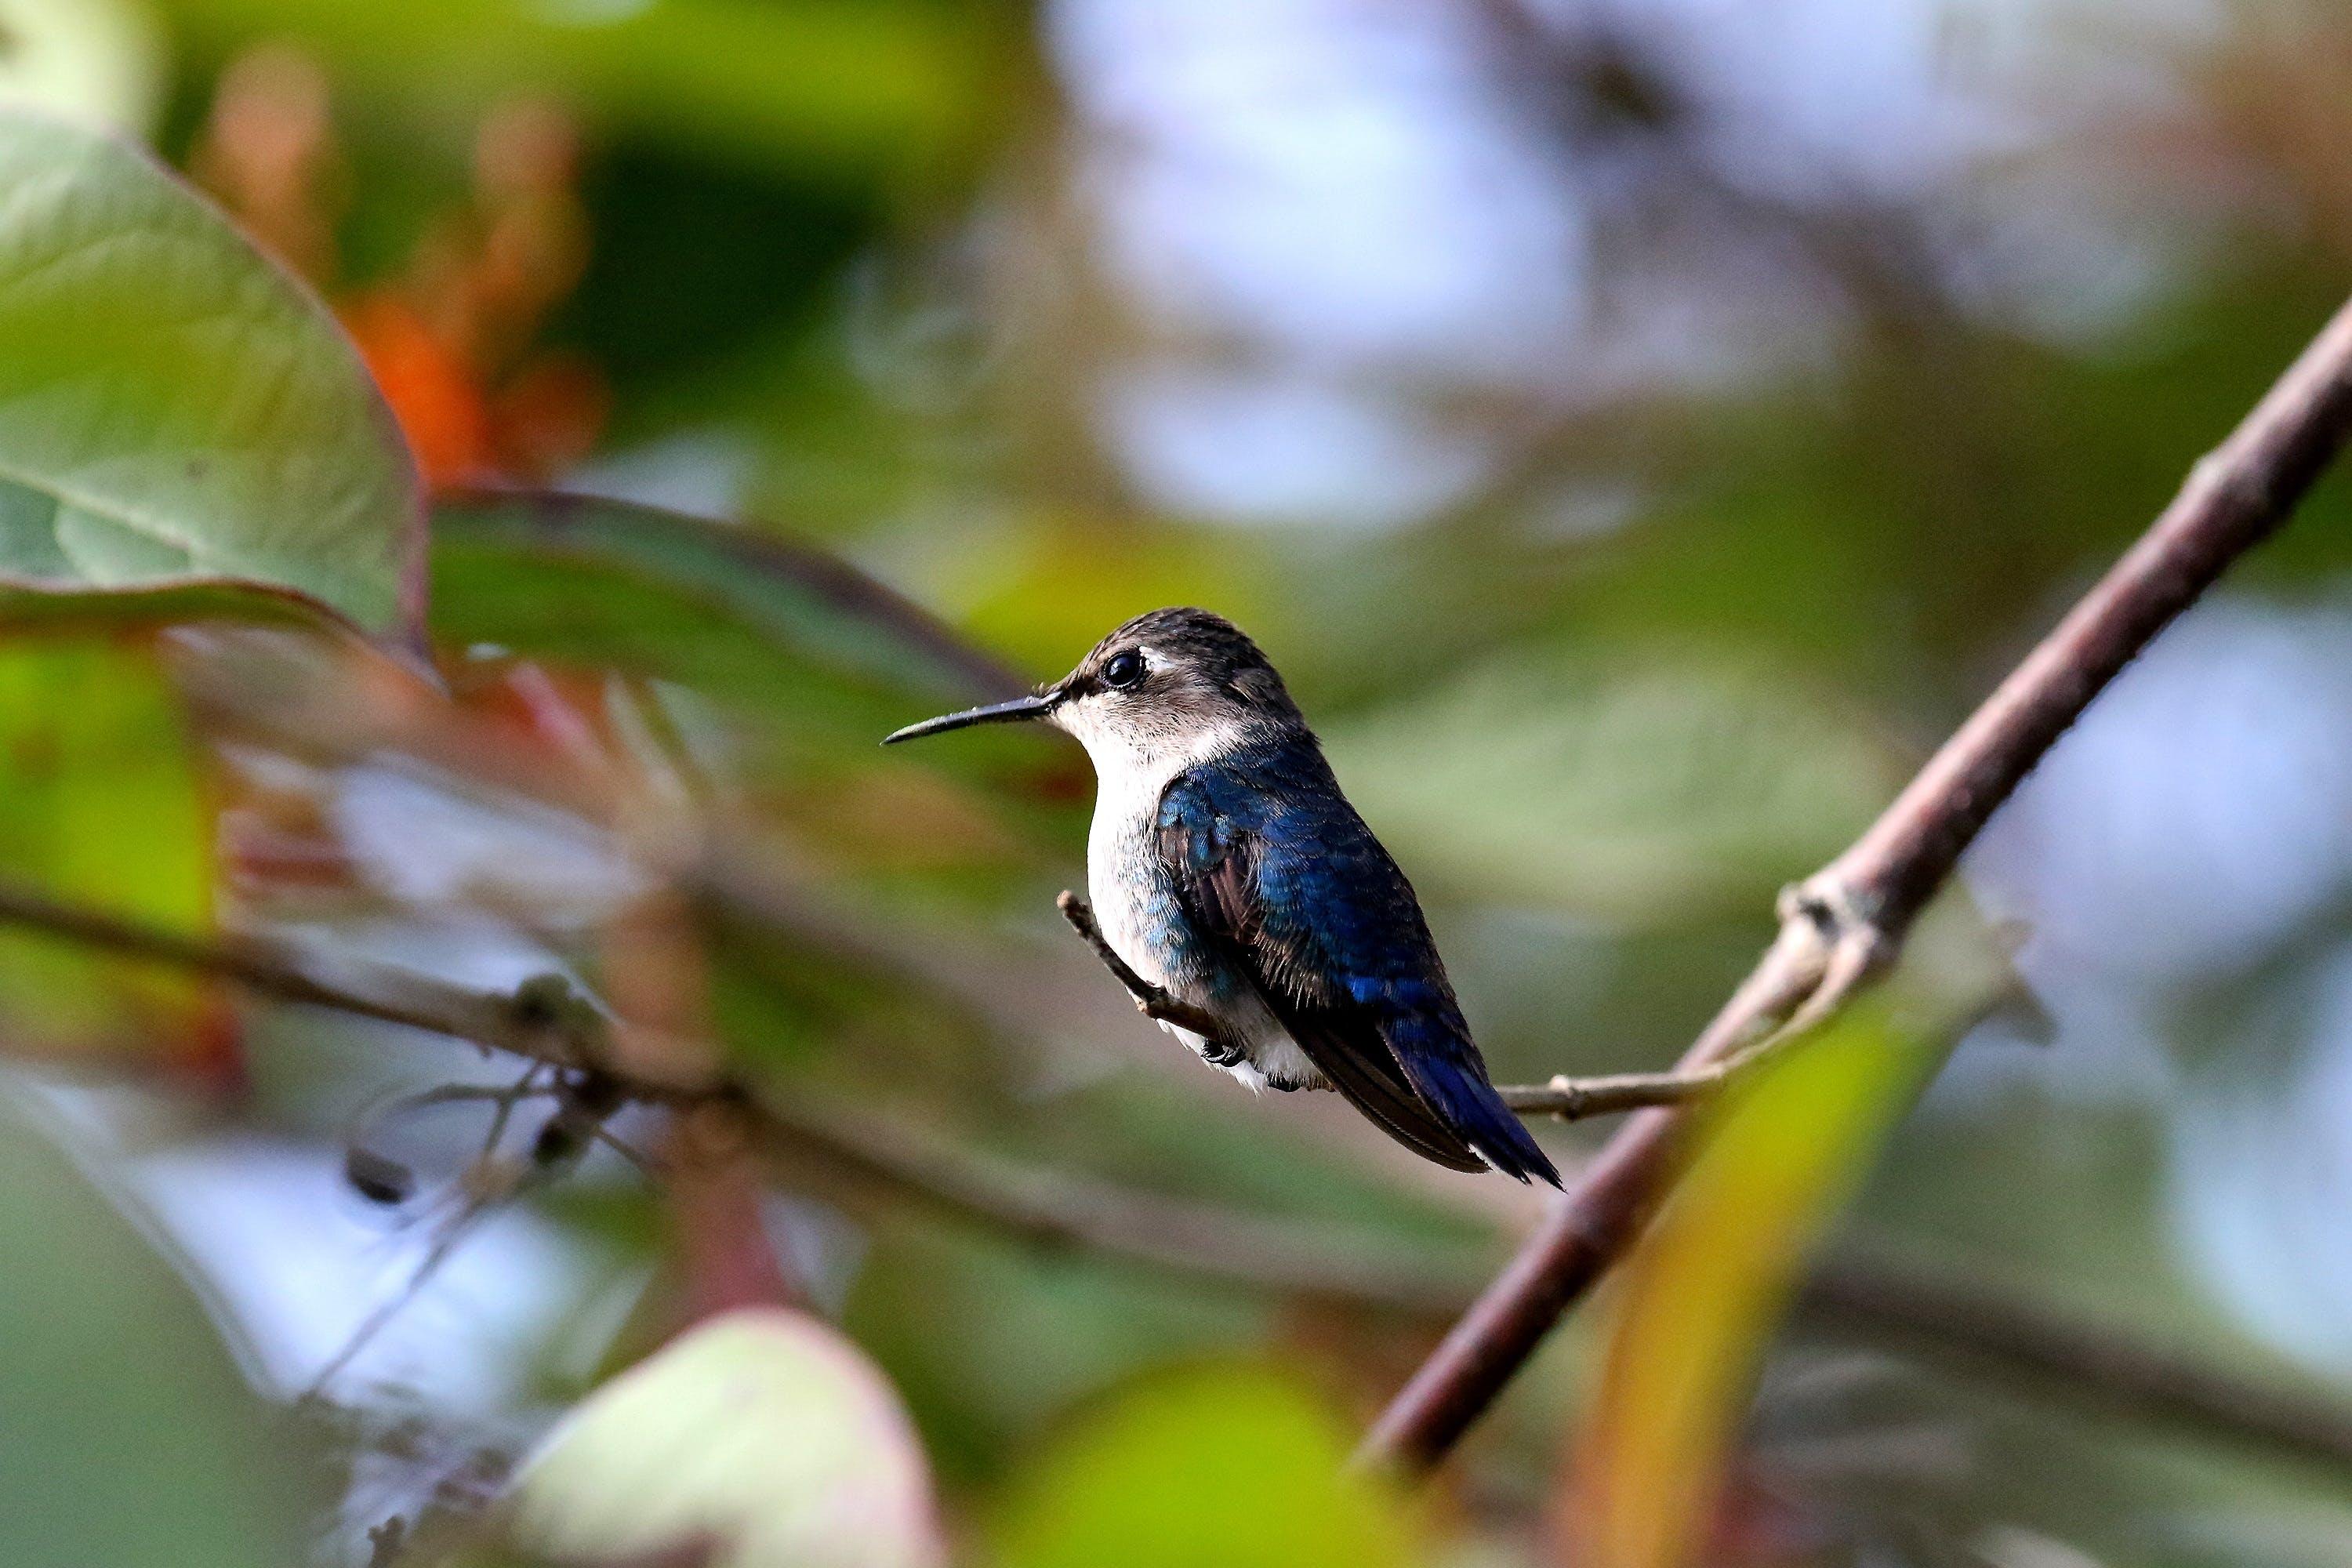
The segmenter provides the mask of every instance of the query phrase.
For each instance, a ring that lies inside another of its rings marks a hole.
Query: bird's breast
[[[1229,1042],[1241,1047],[1243,1060],[1218,1065],[1251,1088],[1326,1088],[1325,1080],[1288,1036],[1247,976],[1227,973],[1191,927],[1173,873],[1160,855],[1157,818],[1168,776],[1101,775],[1088,844],[1088,895],[1105,940],[1139,976],[1187,1003],[1222,1016]],[[1164,1022],[1161,1026],[1200,1055],[1209,1056],[1209,1043],[1190,1031]]]
[[[1159,858],[1155,831],[1157,792],[1143,799],[1135,790],[1115,791],[1107,778],[1100,790],[1088,843],[1088,887],[1098,924],[1112,948],[1143,978],[1181,994],[1192,987],[1178,959],[1182,933],[1171,928],[1181,918],[1172,880]]]

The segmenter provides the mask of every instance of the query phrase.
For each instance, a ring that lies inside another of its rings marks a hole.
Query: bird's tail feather
[[[1475,1062],[1455,1063],[1425,1053],[1398,1053],[1415,1090],[1482,1159],[1497,1171],[1523,1182],[1538,1180],[1557,1189],[1562,1184],[1556,1168],[1517,1117],[1507,1107]]]

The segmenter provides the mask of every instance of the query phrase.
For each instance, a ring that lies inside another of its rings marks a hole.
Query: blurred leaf
[[[1025,682],[922,610],[837,559],[768,532],[615,501],[520,491],[457,499],[437,509],[434,556],[435,634],[444,644],[481,645],[593,670],[615,669],[669,681],[695,694],[669,710],[683,731],[704,728],[713,711],[732,720],[716,751],[756,792],[759,804],[813,844],[877,868],[997,868],[1020,854],[1025,836],[1000,818],[1039,793],[1033,780],[1056,755],[1034,736],[987,733],[913,757],[879,749],[881,736],[917,718],[1024,690]]]
[[[560,493],[519,491],[454,498],[436,507],[434,519],[435,628],[446,640],[488,638],[518,651],[594,667],[615,665],[725,693],[756,694],[780,674],[779,659],[807,661],[872,687],[961,700],[994,700],[1025,689],[1025,682],[913,604],[833,556],[768,532],[625,502]]]
[[[1339,728],[1327,736],[1338,773],[1369,817],[1409,848],[1407,864],[1436,860],[1448,882],[1493,895],[1643,923],[1705,914],[1798,873],[1834,854],[1900,781],[1888,752],[1805,691],[1763,675],[1713,663],[1611,663],[1557,659],[1495,662],[1434,692]]]
[[[1169,1289],[1168,1279],[1076,1252],[1043,1250],[995,1235],[924,1224],[894,1223],[873,1231],[844,1311],[846,1325],[887,1370],[919,1417],[936,1467],[955,1483],[996,1478],[1012,1446],[1044,1430],[1074,1403],[1181,1357],[1214,1355],[1264,1334],[1269,1310],[1227,1292]]]
[[[924,1456],[894,1392],[853,1343],[815,1319],[779,1309],[750,1309],[712,1319],[599,1390],[551,1433],[517,1483],[515,1535],[527,1548],[572,1562],[633,1561],[709,1542],[719,1550],[712,1562],[726,1568],[919,1568],[943,1560]]]
[[[0,644],[0,875],[59,899],[180,932],[200,933],[211,928],[213,867],[210,823],[194,751],[178,701],[148,649],[135,645],[19,639]],[[0,1010],[46,1045],[184,1037],[198,992],[183,977],[146,973],[21,931],[0,931]]]
[[[1708,1113],[1697,1150],[1665,1210],[1627,1263],[1608,1320],[1600,1383],[1574,1445],[1563,1520],[1579,1568],[1676,1568],[1696,1562],[1720,1490],[1727,1450],[1743,1414],[1755,1370],[1813,1241],[1860,1182],[1889,1127],[1907,1105],[1923,1067],[1924,1053],[1872,1011],[1847,1016]]]
[[[16,1568],[238,1568],[304,1561],[307,1517],[316,1503],[258,1402],[242,1382],[188,1289],[12,1102],[0,1098],[0,1254],[21,1261],[0,1280],[0,1560]]]
[[[150,128],[160,95],[163,45],[152,14],[141,0],[0,0],[0,103],[21,103],[100,126],[139,134]]]
[[[1332,1413],[1295,1380],[1268,1369],[1221,1365],[1149,1380],[1062,1437],[1013,1488],[995,1538],[1004,1568],[1377,1568],[1417,1561],[1416,1529],[1401,1504],[1372,1479],[1345,1472],[1350,1436]]]
[[[216,47],[238,47],[265,38],[298,42],[384,93],[474,110],[523,91],[559,92],[608,120],[709,153],[854,174],[939,145],[973,110],[985,56],[971,26],[954,7],[886,0],[676,0],[643,5],[586,0],[408,0],[397,5],[351,5],[348,0],[173,0],[173,12],[188,31]]]
[[[398,633],[415,609],[421,542],[413,468],[389,416],[350,343],[319,303],[247,246],[216,212],[130,146],[16,109],[0,109],[0,585],[108,601],[144,615],[137,596],[158,590],[204,590],[314,605],[373,634]]]

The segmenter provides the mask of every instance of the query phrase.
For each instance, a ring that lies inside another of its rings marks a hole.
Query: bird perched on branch
[[[1139,616],[1108,636],[1067,676],[1028,697],[936,718],[896,731],[886,744],[982,723],[1041,720],[1079,739],[1097,771],[1098,794],[1088,845],[1088,884],[1104,941],[1142,983],[1176,1000],[1194,1021],[1217,1026],[1213,1035],[1161,1020],[1200,1056],[1254,1088],[1335,1089],[1392,1138],[1441,1165],[1559,1184],[1551,1163],[1492,1088],[1410,883],[1343,795],[1303,717],[1257,645],[1228,621],[1202,610],[1171,607]]]

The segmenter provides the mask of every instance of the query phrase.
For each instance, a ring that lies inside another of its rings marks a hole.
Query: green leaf
[[[39,1263],[0,1273],[0,1338],[10,1349],[0,1360],[0,1562],[21,1565],[105,1564],[109,1568],[236,1568],[306,1560],[305,1521],[318,1502],[259,1402],[243,1383],[195,1299],[142,1237],[35,1128],[27,1112],[0,1095],[0,1256]]]
[[[833,556],[769,532],[621,501],[555,492],[514,491],[450,498],[434,510],[434,630],[445,642],[491,641],[513,650],[589,667],[616,666],[679,681],[718,695],[766,702],[796,665],[899,702],[910,695],[964,700],[994,700],[1026,689],[1020,678],[919,607]]]
[[[137,133],[149,129],[161,98],[163,47],[153,16],[139,0],[0,0],[0,102],[26,104],[95,125]]]
[[[996,1534],[1000,1561],[1008,1568],[1386,1568],[1420,1561],[1412,1522],[1396,1499],[1371,1479],[1345,1472],[1349,1435],[1332,1412],[1295,1380],[1268,1369],[1221,1365],[1152,1379],[1066,1436],[1013,1488]]]
[[[1082,781],[1080,759],[1036,735],[986,731],[922,752],[882,751],[880,737],[916,719],[1024,690],[1026,682],[920,609],[835,558],[769,531],[592,498],[515,491],[453,500],[436,509],[433,562],[434,635],[442,646],[484,646],[592,671],[614,670],[666,680],[695,694],[685,718],[699,731],[715,716],[729,779],[809,842],[823,843],[840,861],[897,871],[968,871],[1016,862],[1033,843],[1024,827],[1043,769],[1059,767],[1066,784]]]
[[[1720,1487],[1725,1456],[1743,1414],[1759,1360],[1815,1239],[1860,1183],[1886,1132],[1919,1087],[1927,1055],[1872,1009],[1842,1020],[1707,1111],[1698,1149],[1664,1213],[1628,1261],[1602,1336],[1602,1369],[1573,1452],[1566,1518],[1573,1540],[1567,1559],[1589,1568],[1680,1568],[1696,1561]]]
[[[223,604],[248,599],[312,607],[378,636],[407,632],[420,604],[422,536],[415,470],[394,422],[352,345],[320,304],[241,238],[219,213],[131,146],[21,109],[0,107],[0,587],[98,601],[114,598],[133,614],[152,614],[139,595],[205,590]]]
[[[213,889],[211,826],[194,747],[178,701],[147,647],[120,643],[19,639],[0,644],[0,875],[58,900],[180,933],[200,934],[211,929]],[[49,1048],[179,1040],[184,1036],[198,989],[181,976],[147,973],[30,932],[0,930],[0,1011],[16,1030]]]
[[[923,1453],[894,1391],[855,1345],[825,1324],[799,1312],[754,1308],[713,1318],[603,1387],[557,1426],[520,1476],[515,1497],[514,1536],[525,1549],[572,1563],[633,1562],[715,1543],[714,1568],[928,1568],[944,1559]]]

